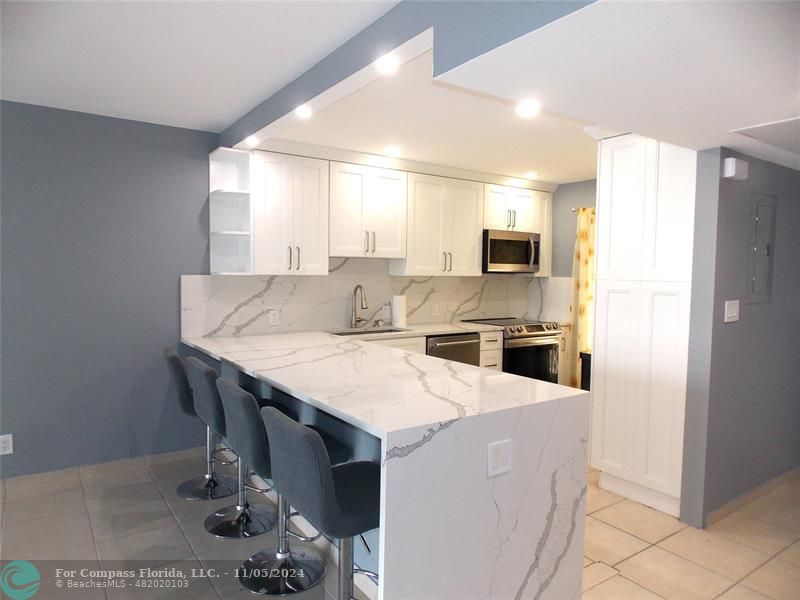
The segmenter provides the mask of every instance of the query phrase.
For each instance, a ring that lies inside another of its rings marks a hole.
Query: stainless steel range
[[[503,327],[504,344],[503,349],[503,371],[554,383],[558,383],[559,354],[563,338],[561,328],[557,322],[551,322],[508,317],[492,319],[471,319],[472,322]]]

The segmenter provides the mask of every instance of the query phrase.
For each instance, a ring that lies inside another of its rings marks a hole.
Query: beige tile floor
[[[705,530],[694,529],[665,514],[598,488],[591,477],[587,495],[587,510],[583,591],[584,600],[624,600],[633,599],[701,600],[718,598],[722,600],[800,600],[800,476],[790,480],[771,493],[751,503]]]
[[[28,559],[37,564],[47,560],[72,561],[71,566],[94,568],[120,568],[124,564],[136,569],[145,564],[155,567],[176,567],[182,570],[224,567],[231,570],[252,554],[275,546],[275,531],[245,540],[222,540],[209,535],[203,528],[204,518],[214,510],[235,503],[235,496],[212,502],[190,502],[178,497],[174,491],[180,482],[202,473],[205,464],[199,449],[189,451],[110,463],[6,480],[0,488],[0,560]],[[59,599],[190,598],[194,600],[244,599],[256,597],[242,587],[234,577],[204,578],[193,579],[190,590],[163,589],[159,590],[87,590],[69,594],[44,578],[36,600],[55,598]],[[294,597],[300,600],[334,600],[336,567],[329,564],[326,583]],[[268,502],[257,494],[250,494],[251,502]],[[222,467],[230,477],[236,475],[231,467]]]
[[[177,484],[202,470],[202,460],[197,450],[173,454],[116,462],[8,480],[0,488],[0,558],[80,560],[93,567],[103,567],[117,561],[147,561],[155,566],[214,567],[220,559],[239,561],[275,543],[274,532],[243,541],[219,540],[205,533],[202,520],[214,509],[231,504],[232,498],[209,503],[189,502],[174,495]],[[723,600],[800,600],[800,476],[703,531],[690,528],[669,516],[602,490],[592,483],[588,487],[583,593],[586,600],[668,599],[683,600],[719,598]],[[190,598],[194,600],[254,597],[232,578],[206,579],[194,583],[190,594],[167,590],[134,593],[124,590],[90,590],[73,597],[44,585],[37,598]],[[335,590],[335,568],[330,568],[325,584],[295,598],[299,600],[331,600]]]

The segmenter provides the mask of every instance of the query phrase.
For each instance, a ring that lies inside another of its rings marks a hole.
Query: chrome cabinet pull
[[[365,230],[365,243],[364,252],[365,254],[369,252],[369,231]]]
[[[300,268],[301,259],[300,252],[300,247],[298,246],[296,246],[297,256],[297,263],[295,269],[295,270],[299,270]]]
[[[371,251],[374,255],[374,253],[376,249],[376,232],[374,231],[372,231],[372,249]]]
[[[452,272],[453,264],[453,259],[452,254],[453,253],[449,252],[448,253],[450,259],[450,263],[449,272]]]
[[[288,270],[290,270],[291,271],[293,266],[292,255],[292,247],[290,246],[288,246],[289,254],[289,263]]]
[[[494,364],[489,364],[485,365],[485,368],[496,368],[498,366],[497,363],[492,363]]]
[[[507,211],[507,229],[510,229],[511,227],[511,211],[509,208]]]
[[[515,228],[516,226],[516,210],[512,210],[512,228]]]
[[[445,272],[447,268],[447,256],[446,252],[442,251],[444,265],[441,271]]]

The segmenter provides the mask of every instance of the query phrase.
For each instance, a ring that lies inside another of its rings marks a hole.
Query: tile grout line
[[[160,485],[157,483],[149,464],[145,461],[145,468],[149,476],[156,488],[161,498],[168,509],[174,521],[181,532],[196,561],[204,568],[202,561],[198,555],[195,548],[189,539],[173,508],[165,496]],[[207,575],[205,579],[206,579],[210,585],[215,595],[222,599],[222,595]]]
[[[92,538],[93,545],[98,566],[102,567],[99,551],[98,543],[96,538],[86,495],[83,476],[79,467],[78,472],[78,478],[81,490],[81,493],[87,515],[87,520],[89,524],[90,534]],[[108,588],[103,590],[106,600],[110,600]]]

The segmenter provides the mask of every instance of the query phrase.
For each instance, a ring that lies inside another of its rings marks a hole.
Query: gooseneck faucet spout
[[[366,323],[367,320],[357,315],[357,299],[359,290],[361,294],[361,309],[365,311],[368,307],[366,296],[364,288],[361,284],[357,284],[353,289],[352,304],[351,327],[354,328],[358,327],[360,323]]]

